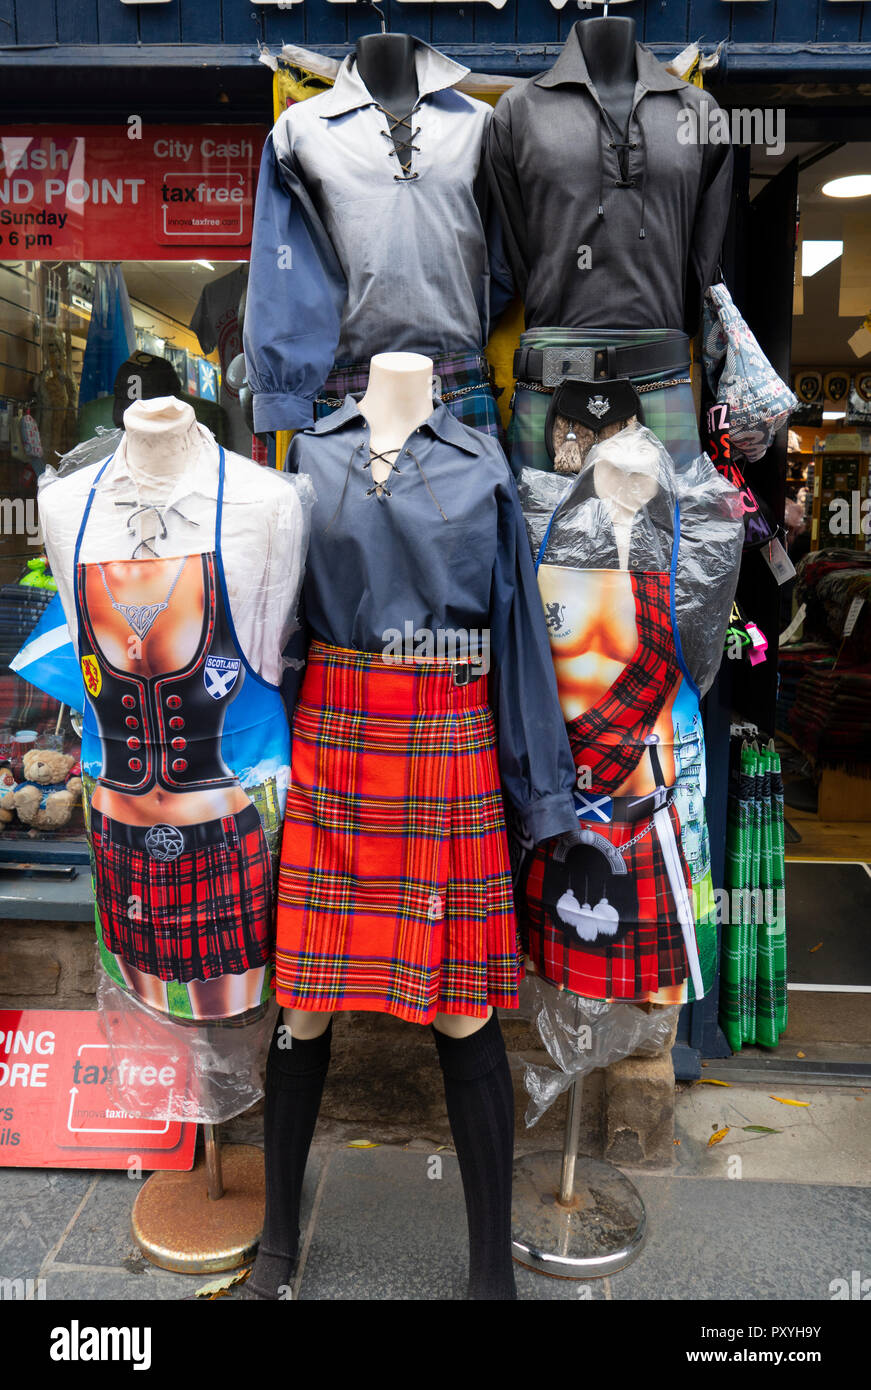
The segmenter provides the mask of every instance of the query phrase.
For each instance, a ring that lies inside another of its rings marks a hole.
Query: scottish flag
[[[10,668],[24,679],[60,702],[79,712],[84,712],[85,698],[83,679],[76,651],[72,642],[59,596],[55,594],[29,638],[10,664]]]

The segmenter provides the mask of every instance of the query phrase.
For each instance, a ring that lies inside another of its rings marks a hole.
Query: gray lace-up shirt
[[[312,422],[312,402],[334,364],[360,363],[383,351],[412,351],[428,355],[481,352],[489,332],[491,277],[495,277],[494,314],[510,298],[510,276],[502,259],[498,220],[491,210],[482,149],[493,108],[452,88],[468,71],[418,39],[415,50],[419,98],[411,117],[411,158],[400,164],[390,132],[391,122],[365,87],[351,55],[343,61],[332,89],[294,105],[281,115],[266,143],[257,187],[244,342],[257,431],[305,427]]]

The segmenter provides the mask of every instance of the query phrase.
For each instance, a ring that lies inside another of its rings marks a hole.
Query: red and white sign
[[[255,125],[151,126],[135,117],[124,126],[51,126],[5,127],[0,138],[0,260],[87,260],[196,259],[224,246],[234,253],[250,244],[255,181],[267,128]]]
[[[196,1126],[177,1121],[140,1119],[118,1108],[110,1093],[112,1058],[101,1032],[99,1014],[85,1011],[27,1011],[0,1011],[0,1167],[21,1167],[123,1169],[137,1161],[142,1170],[164,1169],[189,1170],[193,1166]],[[183,1087],[184,1078],[178,1075],[178,1060],[169,1054],[157,1058],[151,1053],[140,1062],[125,1058],[121,1066],[137,1068],[136,1085],[158,1099]]]

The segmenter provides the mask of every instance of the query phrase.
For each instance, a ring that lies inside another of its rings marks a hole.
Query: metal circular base
[[[248,1145],[226,1145],[220,1151],[224,1195],[214,1202],[208,1197],[205,1161],[201,1157],[190,1172],[163,1171],[154,1174],[145,1182],[135,1202],[132,1215],[133,1235],[146,1257],[161,1268],[184,1273],[208,1273],[235,1269],[251,1257],[262,1232],[265,1198],[264,1161],[262,1150]]]
[[[512,1253],[517,1262],[551,1276],[575,1279],[604,1276],[619,1271],[637,1257],[643,1247],[647,1232],[645,1208],[636,1187],[612,1164],[581,1155],[576,1158],[573,1206],[564,1208],[558,1200],[563,1153],[554,1150],[516,1160],[514,1172],[512,1228]]]

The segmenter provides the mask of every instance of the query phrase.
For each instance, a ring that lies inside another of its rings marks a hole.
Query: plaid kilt
[[[270,961],[274,891],[273,865],[257,809],[251,804],[236,815],[177,830],[194,838],[193,848],[161,862],[145,847],[149,828],[116,823],[92,807],[90,813],[93,872],[99,923],[106,949],[130,966],[167,981],[207,980],[226,974],[238,974]]]
[[[421,1023],[431,1022],[437,1012],[485,1017],[488,1005],[515,1008],[521,969],[493,723],[484,678],[457,688],[445,662],[385,664],[380,655],[346,650],[314,642],[294,717],[292,767],[279,874],[276,961],[278,1003],[311,1010],[369,1010]]]
[[[624,855],[629,877],[634,878],[637,891],[637,920],[618,941],[585,942],[556,920],[555,904],[544,902],[545,872],[549,850],[547,844],[536,846],[524,867],[518,899],[518,914],[524,948],[534,971],[553,984],[585,997],[643,1001],[662,988],[681,984],[689,974],[689,964],[662,848],[655,826],[651,823],[642,837]],[[596,833],[619,847],[631,840],[640,828],[638,822],[616,821],[595,826]],[[673,802],[667,809],[678,849],[681,843],[680,821]],[[685,883],[692,901],[690,870],[680,855]]]
[[[450,410],[462,423],[503,440],[502,424],[491,383],[489,365],[483,354],[452,354],[432,357],[436,378],[437,393]],[[366,390],[370,371],[369,363],[334,367],[315,403],[315,420],[327,416],[340,406],[347,394],[361,395]]]
[[[641,393],[643,422],[660,440],[679,468],[688,464],[701,453],[697,414],[691,384]],[[508,451],[515,476],[524,467],[532,467],[551,472],[553,467],[545,446],[545,425],[552,394],[517,386],[508,433]],[[569,346],[598,348],[617,345],[635,347],[662,340],[667,334],[663,329],[604,335],[578,330],[541,329],[522,333],[520,346],[537,348]],[[672,371],[630,378],[635,386],[688,376],[685,370]]]

